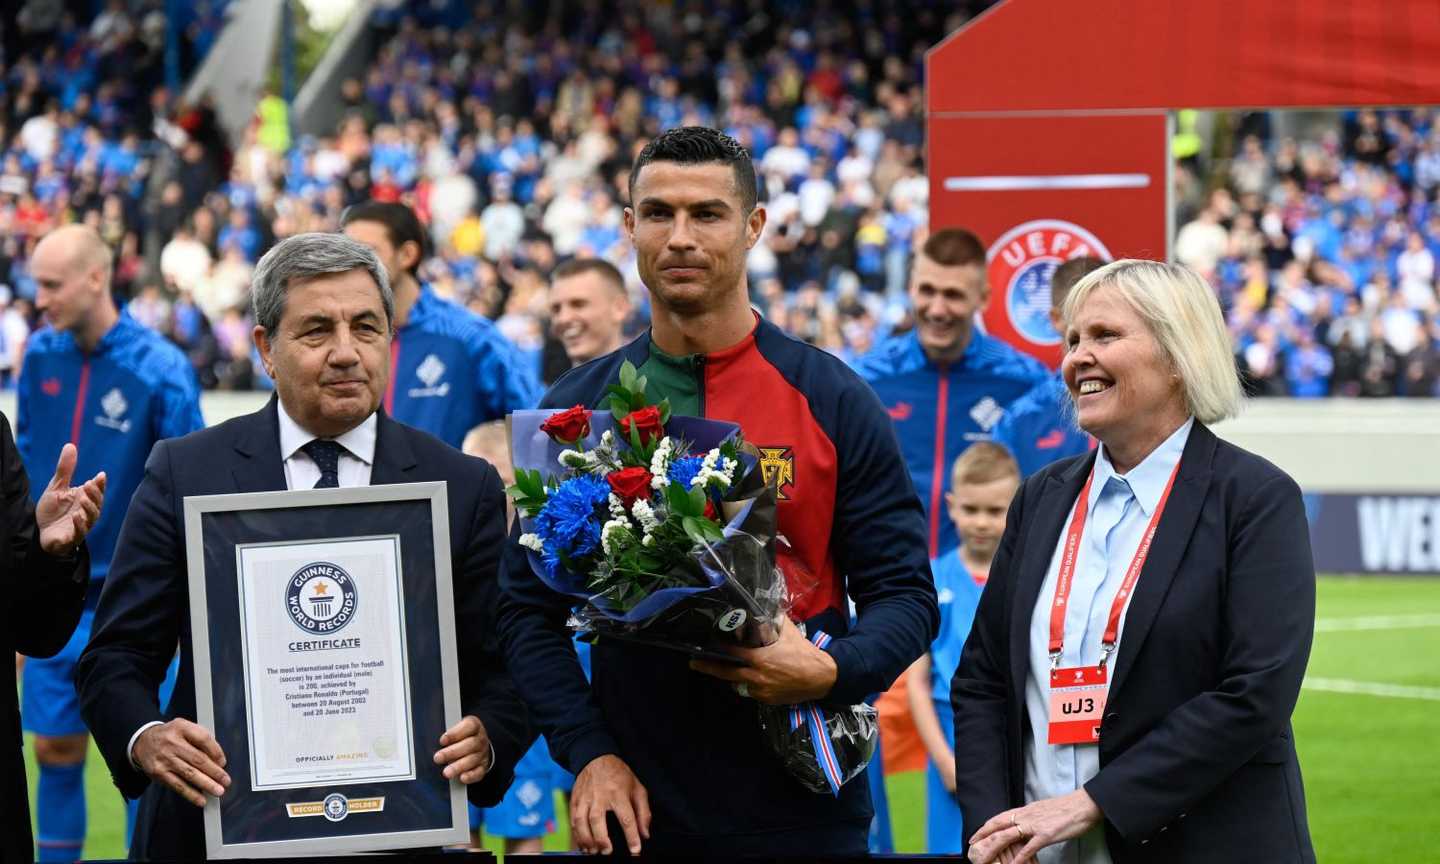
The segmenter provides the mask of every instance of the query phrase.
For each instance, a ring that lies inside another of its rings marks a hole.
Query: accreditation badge
[[[1108,691],[1106,666],[1059,668],[1051,670],[1048,744],[1086,745],[1099,743],[1101,723]]]

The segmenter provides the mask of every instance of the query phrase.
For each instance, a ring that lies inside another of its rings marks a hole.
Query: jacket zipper
[[[82,364],[74,412],[72,419],[72,430],[70,438],[70,442],[78,447],[83,423],[84,408],[87,395],[90,372],[90,365],[87,358]]]

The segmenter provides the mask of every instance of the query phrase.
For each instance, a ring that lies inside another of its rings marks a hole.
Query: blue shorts
[[[22,719],[24,730],[46,737],[89,734],[80,715],[74,677],[76,664],[90,638],[94,614],[94,605],[87,605],[70,640],[57,656],[43,659],[26,658],[23,675]],[[166,710],[176,683],[179,661],[178,651],[169,666],[158,692],[158,704],[162,712]]]
[[[926,814],[927,853],[932,854],[960,854],[964,850],[962,813],[952,793],[947,791],[933,762],[927,759]],[[954,720],[952,710],[948,703],[935,702],[935,706],[938,719],[943,732],[953,750],[954,740]]]
[[[94,606],[87,605],[73,634],[59,654],[49,658],[27,658],[23,667],[21,716],[23,729],[44,737],[58,737],[89,733],[81,717],[75,683],[75,671],[78,660],[89,640],[94,616]]]
[[[552,784],[557,767],[550,757],[544,737],[537,739],[517,765],[513,782],[500,803],[483,811],[483,824],[490,835],[507,839],[522,839],[542,837],[555,831],[555,814]],[[474,830],[478,827],[472,811],[471,825]]]

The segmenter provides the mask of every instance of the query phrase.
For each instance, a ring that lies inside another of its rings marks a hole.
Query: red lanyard
[[[1094,477],[1093,467],[1076,503],[1074,515],[1065,540],[1050,617],[1049,651],[1053,664],[1058,664],[1064,641],[1064,619],[1074,574],[1076,559],[1088,512],[1088,498]],[[1179,468],[1178,461],[1171,474],[1112,604],[1102,642],[1102,650],[1099,664],[1102,668],[1118,639],[1119,622],[1128,598],[1132,593],[1147,557]]]

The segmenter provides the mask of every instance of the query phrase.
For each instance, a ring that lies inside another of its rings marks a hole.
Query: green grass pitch
[[[1309,668],[1310,678],[1349,688],[1348,682],[1418,688],[1405,697],[1305,689],[1293,721],[1306,785],[1311,830],[1319,860],[1331,863],[1389,860],[1412,861],[1424,858],[1440,835],[1440,744],[1440,634],[1440,580],[1325,577],[1320,580],[1318,616],[1321,622]],[[89,858],[123,858],[124,813],[101,759],[93,747],[86,774],[90,822],[85,854]],[[911,773],[889,777],[890,808],[898,852],[924,852],[923,774]],[[1364,629],[1341,629],[1325,622],[1361,617],[1370,619]],[[566,849],[569,833],[562,823],[560,833],[547,838],[546,849]],[[486,844],[498,853],[502,847],[491,837]],[[33,796],[33,768],[26,749]]]

